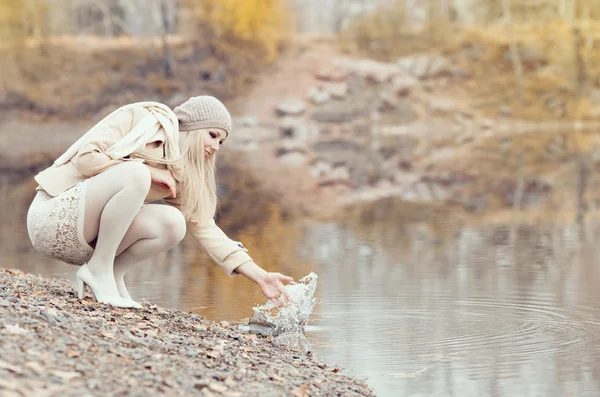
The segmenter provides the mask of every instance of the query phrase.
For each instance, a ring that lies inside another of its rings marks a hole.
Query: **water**
[[[304,354],[312,352],[310,343],[305,336],[305,327],[308,323],[309,317],[312,312],[317,300],[314,296],[316,291],[318,275],[312,272],[310,274],[302,278],[297,282],[292,282],[284,287],[291,301],[289,306],[281,306],[269,301],[262,305],[259,305],[253,308],[254,313],[249,322],[249,327],[251,331],[275,336],[274,343],[288,349]]]
[[[268,225],[260,230],[241,230],[236,232],[248,242],[259,263],[299,280],[312,272],[318,276],[317,288],[307,301],[317,300],[304,328],[310,348],[317,359],[340,367],[345,374],[366,378],[379,396],[600,396],[600,269],[595,239],[584,239],[576,226],[560,224],[532,227],[473,226],[435,221],[446,217],[393,216],[377,217],[380,206],[376,205],[359,216],[327,222],[307,221],[298,224]],[[186,240],[182,245],[162,256],[138,266],[126,279],[134,297],[162,305],[195,312],[214,320],[245,323],[266,300],[255,285],[241,277],[229,278],[197,252],[193,242]],[[18,268],[43,275],[74,278],[76,268],[49,260],[30,250],[22,220],[25,211],[14,204],[24,198],[6,194],[0,196],[0,258],[2,266]]]

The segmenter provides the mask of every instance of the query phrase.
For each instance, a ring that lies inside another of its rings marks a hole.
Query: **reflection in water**
[[[393,217],[376,221],[362,217],[354,226],[347,222],[305,222],[301,225],[269,224],[261,230],[240,230],[239,235],[252,236],[254,252],[259,249],[264,262],[271,251],[275,253],[269,265],[299,278],[313,271],[319,275],[318,304],[310,318],[307,336],[318,359],[337,365],[352,375],[364,377],[380,396],[600,396],[600,309],[599,274],[596,263],[597,252],[593,245],[583,243],[577,228],[569,224],[548,228],[521,227],[517,229],[495,227],[475,229],[463,226],[410,219],[405,222]],[[197,312],[211,319],[237,321],[250,316],[255,305],[264,303],[264,298],[255,286],[243,278],[227,278],[204,257],[196,255],[194,244],[187,240],[183,245],[158,258],[140,265],[128,278],[133,295],[161,305]],[[19,268],[36,273],[73,278],[76,268],[49,260],[30,250],[24,228],[24,210],[8,206],[6,195],[0,194],[1,243],[2,266]]]

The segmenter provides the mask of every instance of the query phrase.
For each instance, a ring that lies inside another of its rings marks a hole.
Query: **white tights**
[[[124,275],[131,266],[143,260],[174,247],[184,238],[186,231],[186,222],[180,211],[170,206],[157,204],[143,204],[151,186],[150,173],[146,165],[135,162],[125,162],[102,173],[88,180],[86,187],[84,227],[84,237],[89,244],[96,240],[94,253],[87,264],[94,277],[106,294],[130,298],[123,279]]]

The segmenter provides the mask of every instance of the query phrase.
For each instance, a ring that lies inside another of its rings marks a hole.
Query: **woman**
[[[288,305],[290,301],[282,283],[294,281],[290,277],[268,272],[255,264],[241,243],[229,239],[214,222],[217,203],[215,173],[215,155],[231,131],[231,117],[224,105],[216,98],[209,96],[193,97],[173,110],[162,104],[154,102],[136,103],[119,108],[97,124],[74,144],[48,168],[37,175],[38,191],[28,211],[27,224],[29,235],[34,248],[44,254],[71,264],[81,265],[76,275],[79,299],[83,297],[86,284],[90,287],[97,301],[119,307],[142,307],[132,299],[124,283],[124,275],[132,265],[178,245],[188,230],[206,253],[229,275],[241,274],[258,284],[265,296],[276,303]],[[164,204],[149,204],[163,199]]]

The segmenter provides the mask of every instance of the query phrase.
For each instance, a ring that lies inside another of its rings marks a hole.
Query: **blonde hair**
[[[191,131],[179,131],[179,140],[181,152],[180,158],[175,159],[158,158],[139,152],[135,157],[161,164],[169,165],[180,171],[181,192],[177,192],[182,200],[180,209],[186,219],[198,223],[205,223],[215,216],[218,200],[217,196],[216,153],[205,159],[204,152],[204,136],[210,132],[208,128]]]
[[[181,210],[186,219],[196,222],[201,223],[207,222],[215,216],[218,200],[217,195],[216,154],[211,155],[206,159],[204,155],[204,144],[203,142],[204,136],[210,132],[205,129],[197,131],[188,131],[180,133],[180,144],[182,156],[181,188],[181,199],[182,203]]]

